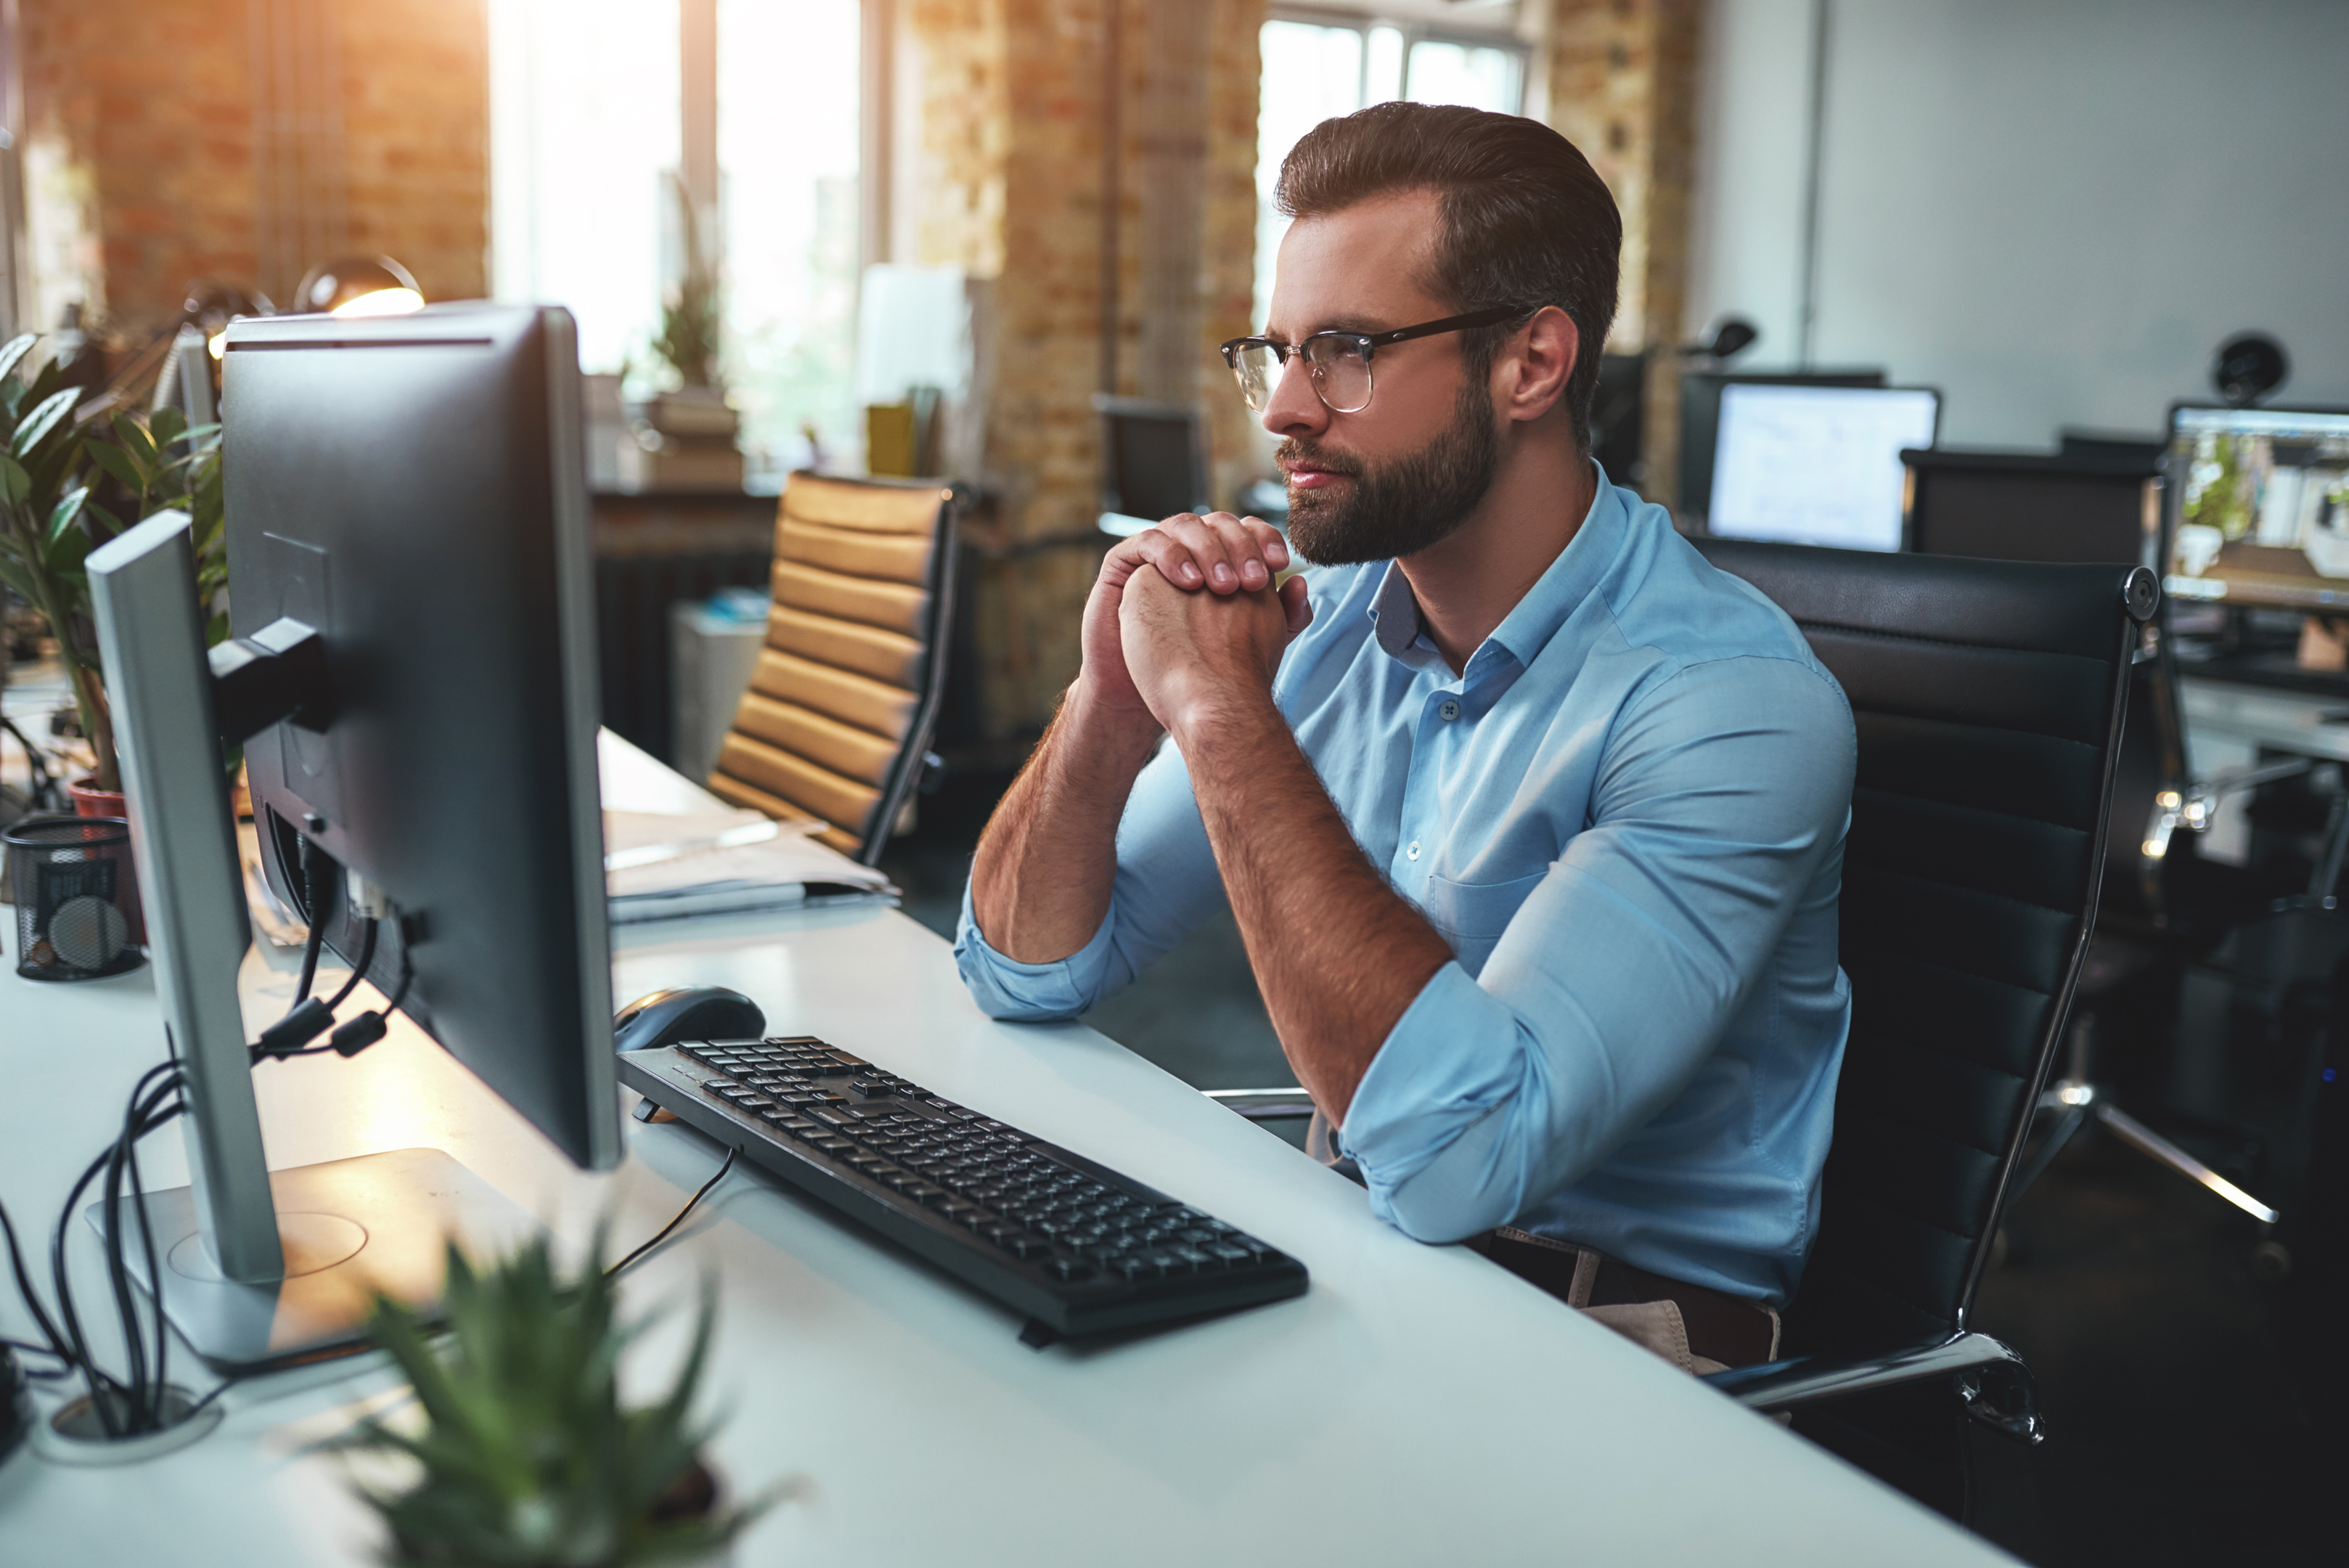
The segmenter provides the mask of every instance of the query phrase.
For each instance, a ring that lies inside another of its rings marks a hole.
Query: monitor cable
[[[739,1151],[730,1147],[719,1168],[686,1202],[670,1220],[659,1231],[605,1270],[605,1278],[613,1278],[650,1251],[673,1232],[731,1169]]]

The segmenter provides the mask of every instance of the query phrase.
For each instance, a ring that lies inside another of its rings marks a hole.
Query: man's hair
[[[1434,275],[1421,283],[1461,313],[1504,306],[1523,306],[1526,317],[1544,305],[1561,307],[1578,327],[1579,346],[1564,395],[1578,447],[1587,452],[1603,346],[1618,305],[1621,220],[1612,196],[1580,151],[1557,132],[1536,120],[1461,107],[1390,101],[1321,123],[1299,140],[1283,162],[1274,198],[1282,216],[1302,218],[1336,213],[1379,195],[1425,189],[1438,195],[1444,227],[1435,248]],[[1517,320],[1462,334],[1462,349],[1472,376],[1485,376],[1500,346],[1524,323]]]

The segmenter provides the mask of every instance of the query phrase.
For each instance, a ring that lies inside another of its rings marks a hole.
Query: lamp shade
[[[405,314],[421,308],[425,301],[413,275],[397,261],[388,256],[342,258],[313,267],[298,286],[293,307],[296,313],[324,313],[340,316],[376,316]]]

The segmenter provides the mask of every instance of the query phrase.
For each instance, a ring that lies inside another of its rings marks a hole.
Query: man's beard
[[[1278,455],[1284,462],[1307,459],[1350,477],[1350,493],[1342,499],[1319,489],[1290,490],[1288,536],[1291,546],[1307,560],[1321,566],[1350,565],[1411,556],[1441,541],[1457,530],[1485,497],[1495,477],[1499,457],[1489,388],[1482,377],[1470,376],[1458,395],[1453,425],[1418,451],[1394,460],[1376,463],[1317,452],[1311,444],[1292,437],[1284,442]]]

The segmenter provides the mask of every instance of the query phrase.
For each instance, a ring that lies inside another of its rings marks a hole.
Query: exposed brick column
[[[1624,223],[1621,301],[1609,346],[1618,352],[1670,348],[1682,339],[1691,189],[1693,177],[1694,106],[1700,0],[1548,0],[1547,10],[1535,16],[1534,101],[1530,106],[1584,151],[1615,196]],[[1651,358],[1647,378],[1643,454],[1650,498],[1670,502],[1676,492],[1679,442],[1678,368],[1667,351]]]
[[[488,92],[484,0],[19,0],[34,327],[52,328],[66,300],[79,300],[94,326],[122,336],[140,336],[176,313],[189,280],[207,276],[285,294],[299,276],[276,274],[330,258],[316,248],[387,252],[412,268],[429,298],[475,297],[486,292]],[[295,90],[297,123],[271,116]]]
[[[1078,617],[1098,566],[1101,452],[1093,394],[1101,389],[1105,130],[1111,82],[1121,88],[1116,201],[1119,391],[1206,401],[1220,490],[1240,448],[1208,369],[1215,343],[1245,330],[1253,266],[1256,52],[1263,0],[1179,0],[1176,18],[1208,31],[1203,47],[1153,48],[1171,22],[1138,0],[914,0],[907,16],[921,58],[921,138],[913,165],[920,218],[914,259],[962,266],[979,285],[978,357],[987,390],[981,476],[998,498],[994,516],[972,539],[983,556],[973,614],[988,732],[1008,738],[1040,726],[1078,668]],[[1120,59],[1107,60],[1108,5],[1122,5]]]

